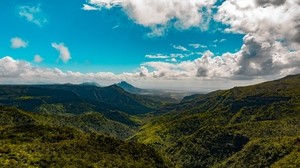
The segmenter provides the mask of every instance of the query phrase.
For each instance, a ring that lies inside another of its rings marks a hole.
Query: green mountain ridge
[[[300,136],[300,75],[293,75],[282,79],[251,86],[243,87],[236,87],[229,90],[217,91],[204,95],[199,95],[194,97],[188,101],[184,101],[180,104],[163,113],[164,115],[153,118],[152,121],[144,125],[140,130],[132,139],[142,143],[149,144],[161,150],[173,163],[173,167],[278,167],[290,165],[292,167],[299,167],[299,157],[300,144],[298,143]]]
[[[130,119],[130,115],[140,115],[151,111],[163,105],[163,104],[160,100],[156,100],[148,96],[136,95],[127,92],[115,85],[104,87],[100,87],[88,85],[77,85],[65,84],[63,85],[0,85],[0,105],[13,106],[24,110],[38,113],[53,114],[82,114],[88,112],[96,112],[100,113],[107,118],[131,126],[138,126],[135,122]]]

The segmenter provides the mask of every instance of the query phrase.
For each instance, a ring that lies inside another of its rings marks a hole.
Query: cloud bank
[[[145,66],[152,66],[160,69],[160,66],[172,69],[174,68],[173,73],[176,73],[177,68],[169,63],[154,64],[148,63],[142,66],[134,72],[128,73],[115,74],[111,72],[105,72],[85,73],[70,71],[65,72],[57,68],[45,68],[34,66],[30,63],[25,61],[13,59],[11,56],[6,56],[0,59],[0,84],[34,84],[69,83],[77,83],[77,84],[89,81],[99,83],[102,85],[108,85],[125,80],[142,87],[147,88],[174,89],[192,91],[202,91],[204,92],[222,88],[229,88],[236,85],[248,85],[251,83],[256,83],[263,80],[243,81],[235,81],[233,80],[229,81],[217,79],[213,79],[207,80],[204,78],[201,79],[197,77],[191,78],[185,78],[181,75],[175,76],[170,73],[162,75],[163,71],[151,71]],[[188,68],[188,64],[180,66]],[[214,86],[210,85],[212,81],[215,85]],[[156,85],[159,81],[160,85]],[[171,76],[173,77],[166,77]]]

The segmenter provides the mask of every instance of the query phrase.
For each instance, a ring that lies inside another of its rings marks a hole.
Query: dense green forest
[[[165,114],[152,119],[152,121],[144,125],[137,134],[130,139],[146,144],[150,144],[155,147],[160,149],[172,162],[174,167],[272,167],[300,167],[300,79],[300,75],[294,75],[279,80],[246,87],[237,87],[229,90],[217,91],[204,95],[198,95],[184,100],[181,104],[170,107],[168,111],[162,110]]]
[[[0,86],[0,167],[143,167],[212,167],[216,168],[239,167],[300,167],[300,75],[293,75],[278,80],[245,87],[237,87],[227,90],[220,90],[205,94],[199,94],[186,97],[179,103],[169,98],[134,94],[126,91],[117,85],[106,87],[100,87],[92,85],[48,85]]]
[[[165,167],[165,161],[160,154],[148,145],[132,142],[128,142],[111,137],[95,133],[85,133],[76,129],[64,126],[52,126],[33,117],[31,113],[25,112],[14,108],[10,108],[1,106],[0,109],[0,165],[2,167],[142,167]]]

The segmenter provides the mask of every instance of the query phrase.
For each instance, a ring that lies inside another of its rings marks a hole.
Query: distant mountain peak
[[[120,87],[126,91],[129,92],[133,93],[137,93],[142,92],[142,89],[136,87],[132,85],[125,81],[122,81],[116,84],[116,85]]]
[[[121,87],[123,86],[124,87],[129,87],[136,88],[134,86],[125,81],[122,81],[117,84],[117,85]]]

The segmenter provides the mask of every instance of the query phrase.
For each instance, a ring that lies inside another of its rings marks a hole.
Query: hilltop
[[[146,93],[147,91],[136,87],[124,81],[120,81],[122,82],[115,84],[120,87],[126,91],[132,93]]]

